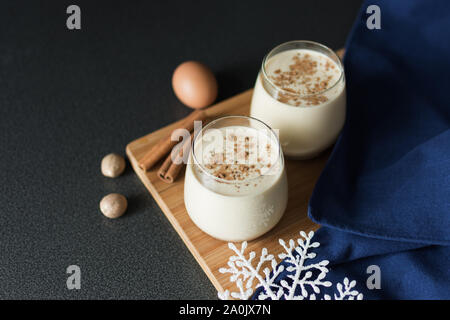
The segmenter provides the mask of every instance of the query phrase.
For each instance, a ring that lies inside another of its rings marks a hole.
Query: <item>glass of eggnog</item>
[[[257,77],[251,104],[250,115],[265,122],[274,129],[278,129],[280,142],[285,155],[291,158],[302,159],[312,158],[333,144],[341,130],[345,121],[346,105],[345,78],[343,66],[339,58],[334,51],[323,45],[310,41],[290,41],[276,47],[267,54],[263,60],[261,69]]]
[[[274,227],[282,217],[287,205],[288,190],[283,155],[276,133],[262,121],[250,117],[238,116],[226,116],[211,122],[203,128],[194,138],[185,174],[184,197],[185,205],[190,218],[201,230],[218,239],[228,241],[238,241],[251,240],[262,235]]]

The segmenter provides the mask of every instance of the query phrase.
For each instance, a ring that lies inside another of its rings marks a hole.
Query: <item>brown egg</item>
[[[208,106],[214,102],[217,96],[218,88],[216,78],[210,69],[202,63],[193,61],[187,61],[178,66],[174,72],[172,79],[172,86],[175,93],[179,100],[184,104],[192,108],[202,108]]]

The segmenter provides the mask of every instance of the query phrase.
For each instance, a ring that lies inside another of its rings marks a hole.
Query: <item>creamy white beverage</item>
[[[342,65],[338,57],[329,49],[313,42],[303,41],[294,41],[283,44],[272,50],[264,60],[262,68],[258,75],[252,99],[250,115],[265,122],[274,129],[278,129],[280,141],[285,155],[301,159],[313,157],[328,147],[334,142],[342,128],[345,120],[346,106],[345,79]]]
[[[191,152],[191,159],[186,168],[184,195],[185,205],[190,217],[197,226],[205,232],[218,239],[229,241],[240,241],[253,239],[265,233],[275,226],[282,216],[285,210],[287,202],[287,180],[284,168],[284,162],[277,138],[273,131],[257,120],[246,117],[225,117],[210,124],[195,138]]]

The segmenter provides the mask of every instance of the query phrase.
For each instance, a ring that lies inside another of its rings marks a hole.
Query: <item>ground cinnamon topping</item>
[[[264,150],[258,150],[257,136],[249,135],[237,135],[233,133],[223,136],[223,144],[219,144],[224,148],[221,151],[216,149],[204,150],[203,159],[204,168],[212,175],[220,179],[232,182],[242,182],[245,186],[245,180],[250,179],[262,177],[264,170],[268,170],[272,167],[271,162],[267,159],[272,151],[272,145],[266,142],[262,145]]]
[[[329,74],[324,76],[322,71],[329,72],[334,72],[329,69],[335,69],[334,63],[329,59],[323,64],[312,58],[310,54],[299,52],[292,57],[292,61],[287,70],[276,69],[269,77],[275,85],[283,90],[283,92],[279,92],[277,98],[280,102],[287,103],[296,106],[315,106],[325,102],[329,99],[324,95],[319,93],[331,87],[334,83],[332,82],[333,76]]]
[[[223,164],[215,162],[211,157],[211,162],[204,165],[207,170],[213,175],[218,178],[225,180],[232,181],[242,181],[250,177],[260,176],[261,172],[260,167],[267,166],[267,169],[271,167],[270,163],[266,164],[263,163],[262,159],[258,159],[258,166],[254,165],[240,164],[237,160],[232,164]],[[219,156],[217,153],[215,157]]]

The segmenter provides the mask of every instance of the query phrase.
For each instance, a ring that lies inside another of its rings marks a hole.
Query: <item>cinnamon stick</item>
[[[174,158],[172,154],[170,154],[163,163],[161,167],[158,171],[158,177],[163,181],[167,183],[173,183],[176,179],[184,164],[184,159],[185,155],[189,154],[193,139],[195,133],[192,133],[189,139],[186,139],[183,144],[177,152],[174,161],[172,159]]]
[[[345,48],[342,48],[338,50],[337,49],[336,53],[339,57],[340,59],[344,59],[343,58],[345,54]]]
[[[168,178],[166,181],[166,174],[172,164],[172,156],[173,155],[169,154],[161,166],[157,173],[158,177],[165,182],[169,183],[173,183]]]
[[[179,141],[172,141],[171,137],[172,131],[168,136],[160,140],[152,149],[147,152],[139,163],[139,167],[144,170],[147,171],[153,167],[159,160],[172,150],[172,149]],[[202,121],[206,119],[206,113],[202,110],[196,110],[181,121],[179,128],[185,129],[190,132],[194,129],[194,121]]]

